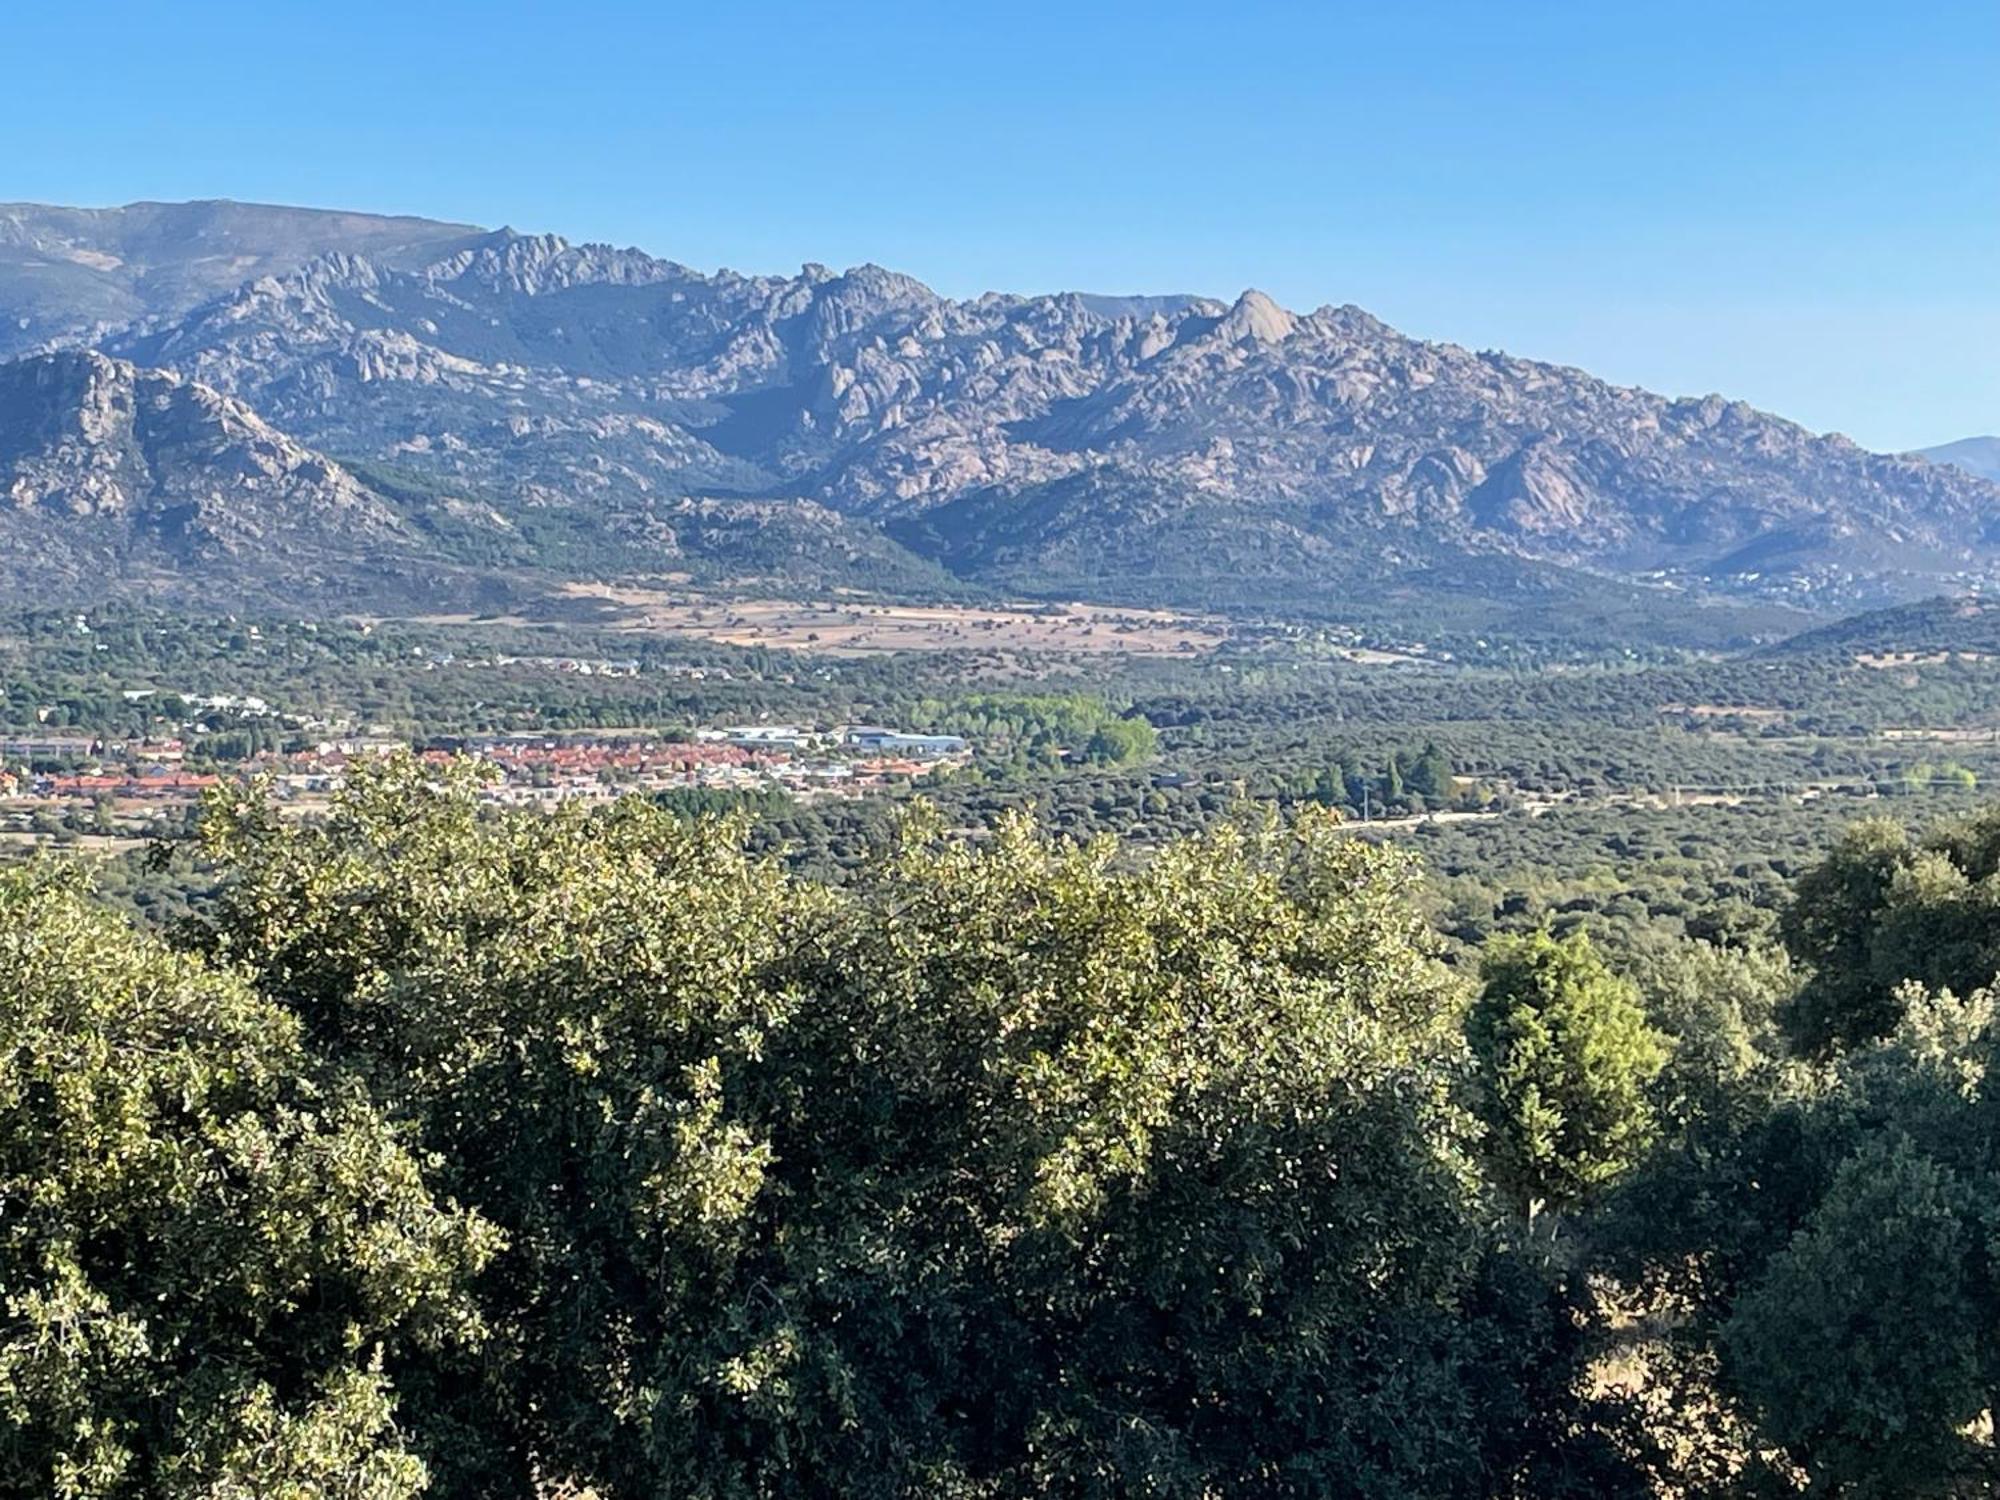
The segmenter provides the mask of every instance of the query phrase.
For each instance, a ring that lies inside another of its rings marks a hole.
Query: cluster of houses
[[[521,734],[435,739],[415,748],[422,757],[439,763],[460,755],[482,761],[497,771],[484,796],[498,805],[538,805],[682,788],[751,791],[781,790],[798,797],[853,796],[966,760],[971,747],[959,736],[916,734],[875,726],[845,726],[824,730],[808,726],[753,724],[699,730],[692,739],[671,739],[631,731],[555,735]],[[215,771],[186,768],[187,745],[177,739],[111,744],[72,734],[0,736],[0,814],[29,814],[40,807],[107,802],[138,815],[167,804],[191,802],[221,779]],[[323,742],[289,752],[263,752],[228,768],[235,777],[263,780],[281,798],[308,803],[337,789],[354,761],[410,747],[404,740],[377,737]]]
[[[503,775],[487,793],[494,801],[517,804],[611,797],[625,792],[696,788],[744,791],[779,790],[804,798],[858,794],[965,760],[971,749],[960,736],[907,734],[869,727],[846,727],[823,731],[804,726],[757,724],[700,730],[692,740],[663,740],[628,734],[552,737],[517,735],[434,744],[426,755],[467,754],[497,766]]]
[[[626,678],[639,676],[643,668],[639,658],[589,658],[543,655],[520,656],[497,654],[490,657],[460,659],[454,652],[440,650],[423,653],[425,670],[436,670],[453,666],[479,667],[484,666],[507,667],[522,666],[575,675]],[[696,671],[695,676],[707,675]]]

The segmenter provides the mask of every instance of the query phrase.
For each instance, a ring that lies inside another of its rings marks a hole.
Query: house
[[[814,731],[803,726],[783,724],[728,726],[722,732],[723,738],[734,744],[751,747],[790,748],[803,748],[815,738]]]
[[[851,726],[842,732],[842,742],[858,750],[924,759],[937,759],[962,753],[968,748],[967,741],[960,736],[946,735],[912,734],[874,726]]]
[[[0,737],[0,756],[13,759],[44,760],[79,758],[92,754],[96,747],[95,741],[87,737],[50,735]]]

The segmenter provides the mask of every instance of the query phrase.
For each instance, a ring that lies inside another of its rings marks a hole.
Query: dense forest
[[[1114,839],[1055,840],[1019,814],[968,840],[923,801],[837,886],[754,850],[750,819],[627,801],[543,812],[482,807],[472,765],[440,770],[406,758],[359,769],[322,819],[296,821],[234,783],[210,794],[195,849],[215,892],[163,932],[143,932],[92,895],[76,862],[18,865],[0,887],[0,1493],[24,1496],[1228,1496],[1973,1495],[2000,1481],[1991,1435],[2000,1155],[1990,983],[2000,963],[2000,812],[1979,812],[1913,835],[1891,820],[1858,822],[1741,922],[1615,923],[1585,910],[1439,932],[1440,897],[1410,858],[1318,807],[1245,803],[1136,859]]]

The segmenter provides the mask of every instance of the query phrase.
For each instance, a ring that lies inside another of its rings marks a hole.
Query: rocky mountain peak
[[[1353,341],[1381,343],[1401,338],[1395,330],[1366,310],[1352,304],[1319,308],[1312,316],[1312,322],[1330,336]]]
[[[1266,294],[1253,288],[1245,290],[1214,329],[1217,336],[1231,342],[1247,339],[1269,344],[1279,344],[1291,335],[1296,325],[1296,318]]]
[[[206,200],[186,203],[135,203],[116,208],[84,209],[26,203],[0,204],[0,359],[46,347],[97,341],[114,329],[178,318],[261,277],[283,276],[332,251],[366,256],[384,266],[406,266],[480,233],[471,226],[412,218]]]

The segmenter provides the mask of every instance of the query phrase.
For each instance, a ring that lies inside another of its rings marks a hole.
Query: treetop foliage
[[[1020,818],[969,844],[917,813],[892,852],[838,894],[745,852],[742,825],[631,804],[549,815],[481,810],[471,770],[389,762],[359,773],[322,823],[285,821],[249,792],[220,793],[203,825],[206,853],[225,873],[216,902],[179,940],[273,1008],[334,1087],[365,1095],[418,1151],[435,1201],[466,1204],[496,1249],[460,1283],[484,1316],[476,1356],[421,1350],[379,1374],[444,1493],[524,1493],[537,1474],[631,1495],[1268,1493],[1489,1494],[1523,1470],[1524,1389],[1562,1375],[1567,1324],[1495,1245],[1463,1088],[1462,991],[1437,959],[1404,857],[1345,837],[1331,817],[1221,827],[1132,871],[1114,865],[1115,845],[1048,843]]]
[[[132,936],[68,882],[39,871],[0,876],[0,1337],[0,1492],[78,1497],[306,1493],[327,1482],[376,1500],[420,1492],[427,1471],[394,1423],[385,1362],[450,1348],[475,1353],[487,1331],[468,1284],[502,1247],[491,1222],[432,1194],[420,1162],[366,1097],[318,1069],[295,1018],[231,975]]]
[[[924,803],[838,888],[813,881],[752,839],[749,818],[637,801],[520,812],[482,804],[476,767],[393,759],[360,765],[324,819],[294,820],[243,787],[217,791],[200,826],[216,889],[163,939],[139,936],[47,864],[0,879],[0,1497],[697,1497],[1482,1497],[1978,1494],[1997,1480],[1986,1428],[2000,1328],[2000,1134],[1988,900],[2000,849],[1991,817],[1912,840],[1864,826],[1801,879],[1780,952],[1762,929],[1717,922],[1706,937],[1535,929],[1453,948],[1433,934],[1415,864],[1309,805],[1288,821],[1239,813],[1137,860],[1111,839],[1055,840],[1018,815],[970,837]]]
[[[1485,1114],[1494,1134],[1491,1155],[1498,1177],[1528,1205],[1567,1206],[1579,1201],[1633,1165],[1649,1142],[1654,1125],[1646,1088],[1666,1061],[1665,1047],[1648,1024],[1635,987],[1611,974],[1581,931],[1559,940],[1544,931],[1495,941],[1482,965],[1483,990],[1471,1017],[1470,1040],[1483,1065]]]
[[[1786,1033],[1800,1049],[1817,1054],[1879,1037],[1893,1030],[1902,1011],[1901,988],[1906,981],[1966,993],[1990,983],[2000,971],[2000,810],[1942,824],[1917,840],[1898,824],[1876,818],[1853,826],[1824,861],[1801,877],[1782,924],[1783,941],[1810,976],[1782,1017]]]

